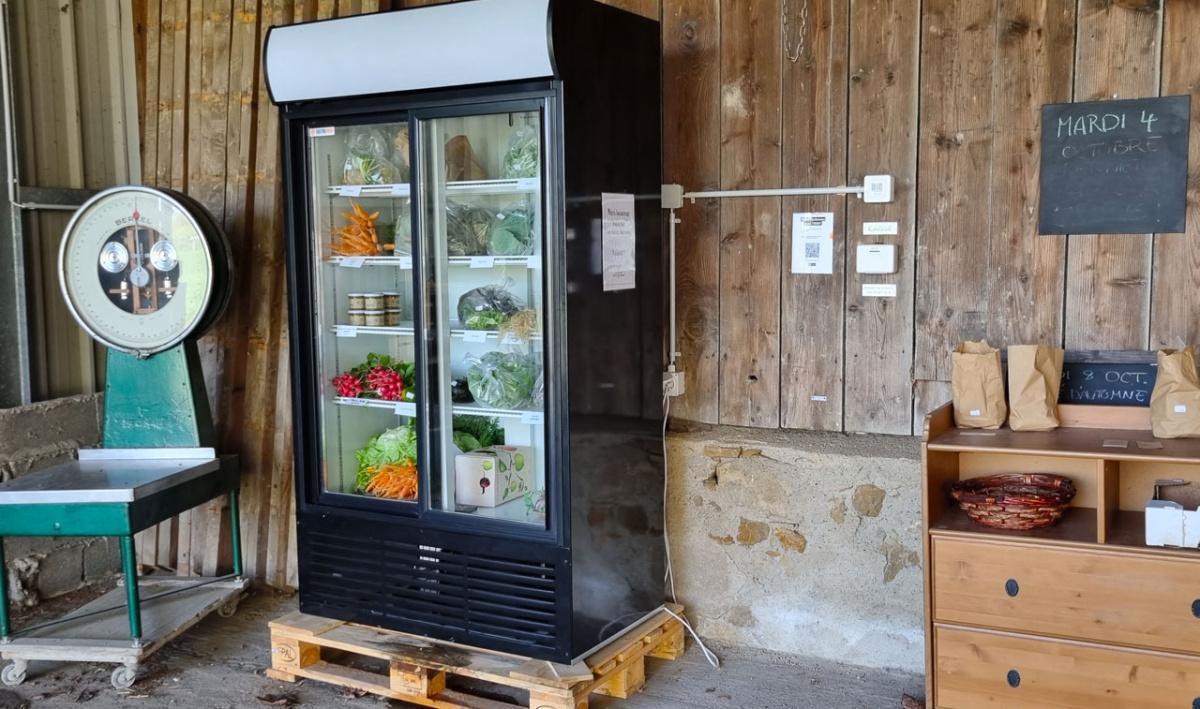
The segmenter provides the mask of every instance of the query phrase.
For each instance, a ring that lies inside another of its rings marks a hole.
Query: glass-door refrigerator
[[[664,451],[663,445],[664,263],[660,206],[659,28],[657,22],[590,0],[473,0],[271,29],[264,53],[268,86],[282,116],[301,611],[551,660],[571,661],[657,609],[664,599]]]

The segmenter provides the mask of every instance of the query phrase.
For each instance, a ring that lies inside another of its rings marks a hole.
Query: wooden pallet
[[[678,620],[661,610],[572,665],[558,664],[294,612],[270,623],[273,666],[266,671],[270,678],[290,682],[306,678],[438,709],[511,709],[520,705],[447,688],[448,677],[465,678],[528,692],[530,709],[586,709],[592,692],[627,699],[645,684],[645,657],[675,660],[685,651],[685,630]],[[670,606],[672,611],[682,614],[682,606]]]

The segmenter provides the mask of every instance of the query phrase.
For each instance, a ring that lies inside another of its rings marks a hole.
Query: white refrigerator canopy
[[[550,38],[549,0],[475,0],[271,28],[267,38],[264,61],[268,89],[275,103],[376,94],[546,77],[555,75]]]

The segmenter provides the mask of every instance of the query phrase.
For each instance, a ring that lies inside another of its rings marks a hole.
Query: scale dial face
[[[59,275],[64,296],[76,320],[91,336],[110,347],[143,356],[168,349],[181,341],[200,324],[212,298],[214,275],[212,246],[199,221],[183,203],[164,192],[142,187],[119,187],[100,193],[83,205],[68,224],[59,253]]]

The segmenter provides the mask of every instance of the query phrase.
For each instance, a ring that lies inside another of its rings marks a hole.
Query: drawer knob
[[[1006,679],[1009,686],[1013,688],[1019,687],[1021,680],[1020,674],[1016,669],[1008,671]]]
[[[1193,700],[1192,709],[1200,709],[1200,697],[1198,697]]]
[[[1010,597],[1015,597],[1019,594],[1020,588],[1018,582],[1014,579],[1008,579],[1005,583],[1005,592]],[[1196,610],[1196,606],[1194,605],[1192,610]],[[1200,603],[1199,599],[1196,603]]]
[[[1191,609],[1194,617],[1200,618],[1200,599],[1197,599],[1192,602]]]

